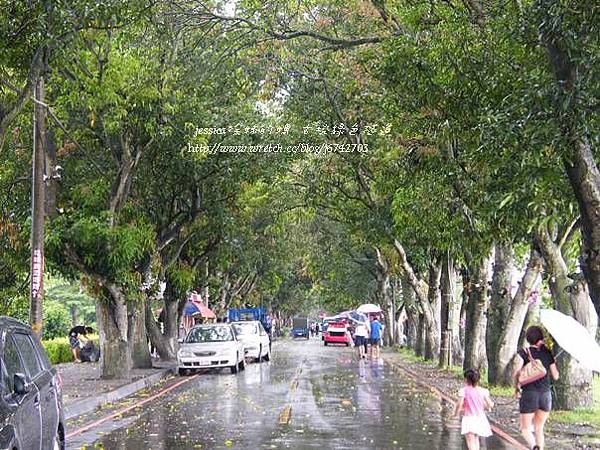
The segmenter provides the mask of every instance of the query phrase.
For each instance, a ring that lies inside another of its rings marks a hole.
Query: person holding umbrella
[[[368,325],[368,321],[366,319],[363,321],[357,322],[354,335],[355,337],[355,345],[357,346],[359,359],[362,359],[366,358],[367,350],[368,339],[370,334],[370,329]]]
[[[514,376],[515,384],[515,394],[519,399],[520,425],[522,435],[530,447],[535,450],[544,450],[544,427],[552,407],[552,400],[549,376],[554,380],[558,380],[559,374],[554,357],[550,351],[545,345],[542,329],[538,326],[530,326],[526,332],[526,339],[530,346],[519,350]],[[535,436],[531,431],[533,425]]]

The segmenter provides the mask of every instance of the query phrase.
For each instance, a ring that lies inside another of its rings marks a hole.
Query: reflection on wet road
[[[451,418],[451,408],[400,375],[381,361],[359,361],[350,349],[339,347],[324,347],[320,340],[302,341],[283,340],[274,344],[272,362],[247,364],[245,371],[233,376],[226,371],[203,374],[135,412],[71,439],[67,448],[78,449],[86,446],[109,449],[159,449],[228,448],[357,449],[463,449],[458,420]],[[482,448],[493,449],[511,448],[496,437],[491,437]]]

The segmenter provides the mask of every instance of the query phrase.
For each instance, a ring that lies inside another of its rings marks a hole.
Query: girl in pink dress
[[[468,369],[464,372],[465,386],[459,392],[459,398],[455,407],[455,417],[462,411],[463,415],[461,425],[461,434],[465,436],[467,446],[469,450],[478,450],[480,447],[479,437],[488,437],[492,435],[492,431],[485,412],[486,408],[491,410],[493,404],[488,390],[478,386],[477,387],[480,377],[479,371],[475,369]]]

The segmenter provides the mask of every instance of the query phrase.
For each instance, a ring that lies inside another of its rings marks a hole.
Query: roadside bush
[[[69,343],[67,337],[61,337],[48,340],[43,340],[42,343],[52,364],[57,364],[69,362],[73,362],[73,359]]]

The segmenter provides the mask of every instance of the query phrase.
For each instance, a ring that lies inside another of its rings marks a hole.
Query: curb
[[[430,390],[438,397],[453,404],[457,401],[453,396],[441,391],[439,388],[419,379],[419,376],[410,369],[396,362],[391,361],[382,356],[386,361],[390,365],[397,370],[401,370],[406,374],[416,383]],[[492,431],[502,439],[510,444],[514,447],[520,450],[527,450],[527,447],[524,445],[510,433],[501,428],[495,421],[488,419],[491,425]]]
[[[120,400],[141,390],[152,386],[168,376],[176,373],[176,367],[169,367],[163,369],[158,372],[133,382],[120,387],[112,391],[92,397],[80,400],[64,407],[64,413],[65,421],[77,416],[89,413],[93,411],[102,405]]]

